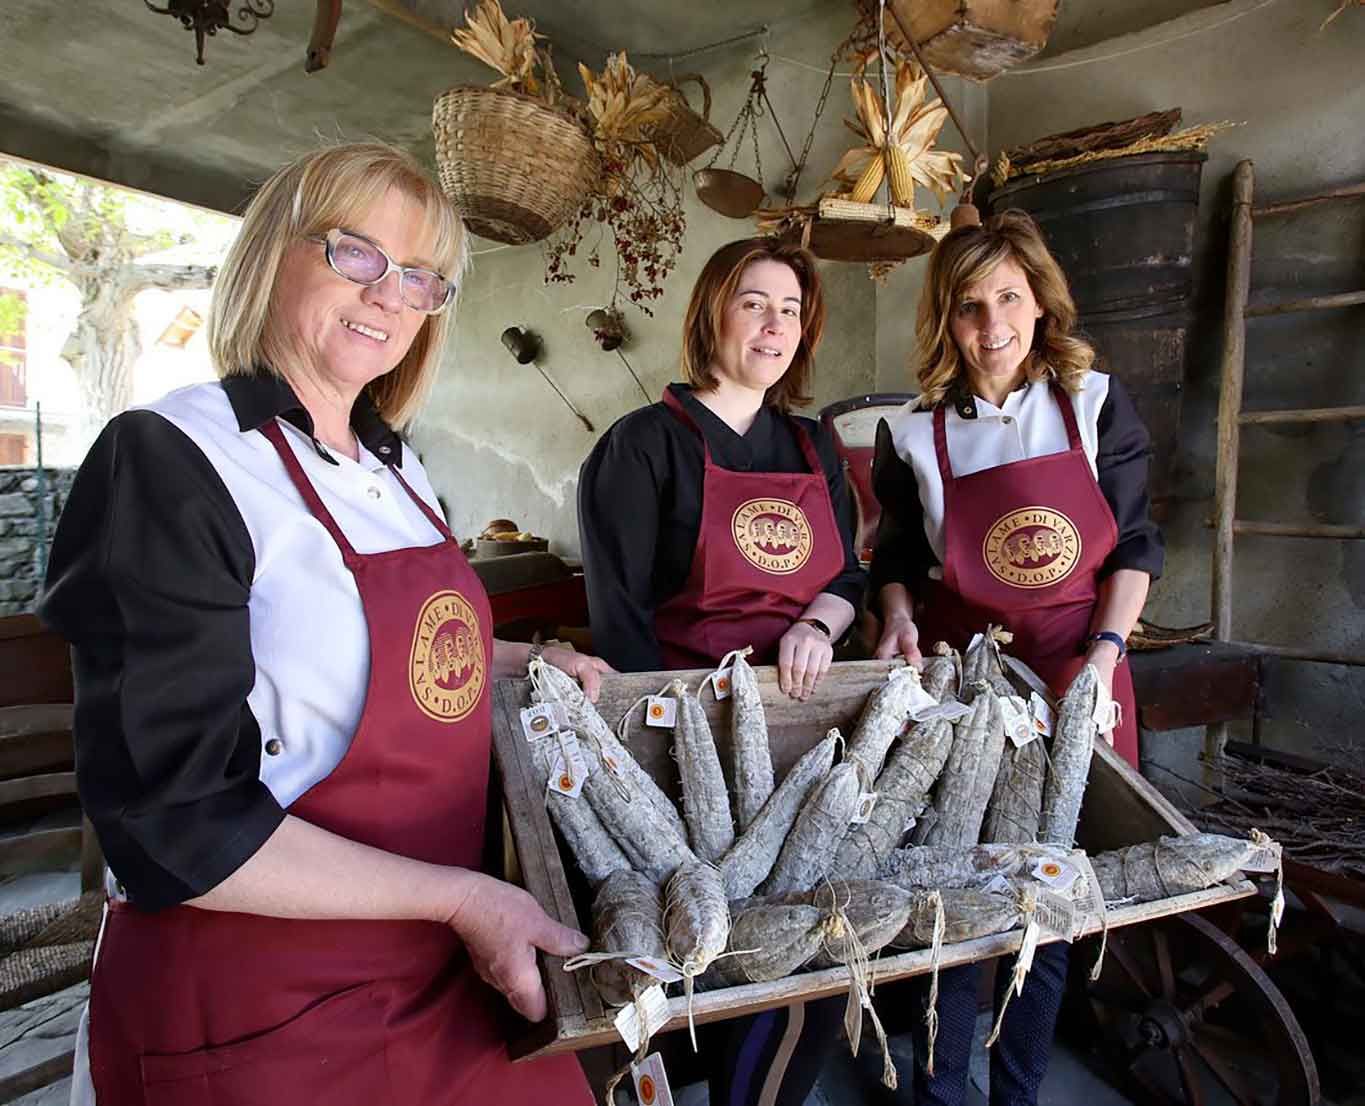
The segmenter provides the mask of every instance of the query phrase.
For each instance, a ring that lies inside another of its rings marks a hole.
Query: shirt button
[[[1011,425],[1014,421],[1012,417],[1006,415],[1002,417],[1002,421],[1004,425]]]
[[[381,498],[382,494],[381,489],[375,486],[371,486],[367,488],[366,494],[371,498],[377,500]]]
[[[265,752],[270,756],[277,756],[283,751],[283,744],[281,740],[277,738],[272,738],[265,743]]]
[[[379,448],[379,453],[386,456],[391,453],[391,447],[386,445]]]

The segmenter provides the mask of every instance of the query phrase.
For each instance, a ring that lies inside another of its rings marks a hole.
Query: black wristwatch
[[[1113,644],[1118,650],[1118,660],[1122,662],[1127,652],[1126,642],[1122,635],[1112,631],[1100,631],[1089,636],[1084,642],[1083,653],[1092,644],[1102,641]]]
[[[832,640],[832,632],[828,625],[820,619],[812,617],[804,617],[797,620],[797,622],[810,625],[825,635],[827,639]]]

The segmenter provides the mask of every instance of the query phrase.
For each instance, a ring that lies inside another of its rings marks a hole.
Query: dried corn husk
[[[465,12],[466,29],[455,29],[450,33],[453,44],[502,74],[502,78],[492,84],[492,88],[515,87],[531,95],[539,95],[540,87],[534,75],[537,60],[536,39],[544,37],[534,34],[534,24],[527,18],[508,20],[497,0],[479,0],[473,14]]]

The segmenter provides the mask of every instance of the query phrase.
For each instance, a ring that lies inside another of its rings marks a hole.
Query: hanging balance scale
[[[885,202],[869,202],[844,196],[823,195],[816,204],[759,211],[760,223],[786,240],[801,243],[821,259],[879,266],[898,263],[928,253],[951,228],[981,222],[976,208],[970,204],[970,181],[966,185],[949,220],[917,210],[892,190],[893,171],[891,141],[894,108],[887,76],[891,67],[885,29],[885,0],[877,4],[875,42],[880,64],[881,102],[880,136],[872,129],[887,197]],[[834,52],[807,138],[788,188],[789,197],[794,197],[840,61],[855,51],[854,44],[872,39],[863,22]],[[977,152],[934,73],[930,70],[913,39],[906,39],[922,72],[928,77],[973,158],[973,171],[979,175],[988,164]]]
[[[766,93],[766,70],[769,59],[765,48],[759,50],[757,67],[751,73],[751,85],[745,102],[722,142],[716,149],[706,166],[696,171],[693,178],[698,198],[711,209],[729,218],[740,219],[748,218],[760,207],[766,195],[758,141],[758,120],[766,115],[771,119],[794,166],[795,159]],[[752,142],[755,177],[738,171],[734,167],[747,135]],[[727,146],[731,149],[728,167],[719,169],[715,164]]]

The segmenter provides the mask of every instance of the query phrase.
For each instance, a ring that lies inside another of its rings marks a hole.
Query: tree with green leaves
[[[128,217],[135,205],[148,203],[125,191],[0,158],[0,268],[37,283],[68,282],[80,293],[79,317],[60,354],[73,368],[81,392],[82,415],[88,430],[96,431],[131,402],[132,370],[143,348],[133,309],[135,296],[147,289],[186,290],[209,288],[216,276],[216,267],[193,264],[163,263],[141,260],[192,241],[194,236],[137,230]],[[22,321],[23,302],[13,297],[0,297],[0,333],[15,332]]]

